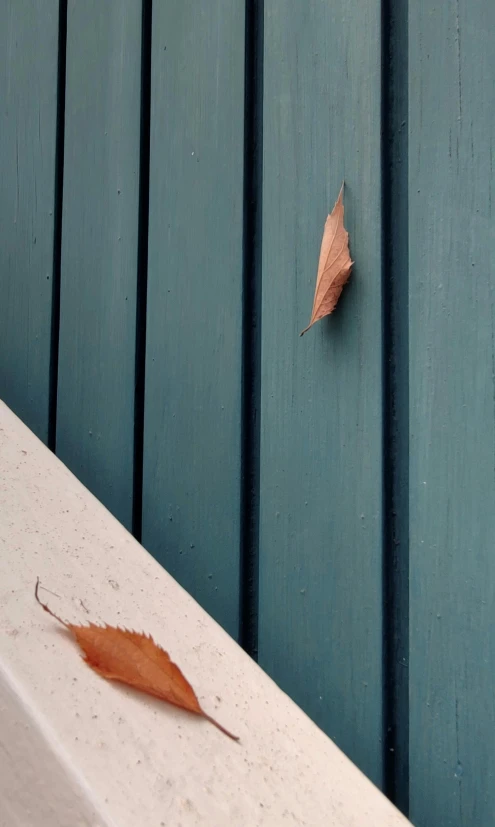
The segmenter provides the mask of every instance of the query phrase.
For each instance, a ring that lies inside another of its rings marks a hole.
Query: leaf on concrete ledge
[[[154,642],[151,636],[112,626],[86,625],[76,625],[65,622],[39,599],[39,578],[35,588],[35,598],[43,609],[72,633],[84,654],[84,660],[93,670],[106,679],[122,683],[202,717],[209,721],[225,734],[236,741],[240,739],[226,729],[203,710],[193,689],[176,664],[172,662],[167,652]]]

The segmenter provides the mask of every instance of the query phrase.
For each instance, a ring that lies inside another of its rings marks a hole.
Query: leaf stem
[[[233,734],[211,716],[204,712],[203,713],[203,717],[211,723],[223,733],[233,740],[237,742],[240,740],[240,737]]]
[[[43,603],[39,597],[38,591],[39,593],[40,580],[38,576],[37,578],[35,589],[35,599],[39,604],[49,615],[55,619],[64,626],[71,631],[71,628],[69,624],[63,620],[50,609],[47,604]]]

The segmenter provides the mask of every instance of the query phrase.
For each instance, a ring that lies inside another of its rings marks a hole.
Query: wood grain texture
[[[410,125],[409,145],[410,217],[410,425],[410,778],[411,820],[419,827],[462,827],[493,824],[495,809],[494,763],[495,675],[495,244],[493,159],[495,56],[493,45],[495,7],[491,0],[462,0],[433,4],[423,0],[409,5]]]
[[[54,230],[55,168],[57,103],[58,0],[4,0],[0,6],[0,235],[0,396],[43,441],[48,438],[50,352]]]
[[[149,255],[143,497],[143,543],[229,632],[237,637],[239,613],[239,547],[241,399],[244,49],[244,3],[239,0],[213,0],[207,5],[197,0],[189,3],[155,3],[153,9],[151,123]]]
[[[380,129],[380,3],[328,2],[303,3],[265,0],[265,12],[261,454],[259,662],[376,783],[382,782],[382,459]],[[323,225],[345,178],[345,216],[355,267],[335,313],[299,339],[310,315]]]
[[[60,351],[58,385],[57,454],[85,484],[128,528],[131,523],[133,472],[133,442],[139,174],[141,39],[141,6],[133,0],[106,4],[96,0],[80,3],[70,0],[68,10],[65,158],[62,241]]]

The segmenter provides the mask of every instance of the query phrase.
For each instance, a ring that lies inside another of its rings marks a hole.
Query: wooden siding
[[[493,157],[495,56],[491,39],[495,26],[495,5],[489,0],[410,5],[409,213],[410,253],[409,283],[410,381],[410,792],[412,822],[421,825],[487,825],[493,823],[495,808],[494,762],[495,558],[495,235]]]
[[[56,434],[56,453],[126,526],[131,528],[133,486],[134,398],[138,248],[138,226],[140,139],[141,10],[135,0],[122,0],[118,3],[102,3],[98,0],[82,3],[72,0],[68,3],[64,173],[63,190],[60,325]]]
[[[371,1],[359,14],[360,3],[338,3],[267,0],[265,7],[264,54],[262,338],[261,347],[260,562],[259,639],[260,662],[379,784],[382,780],[382,453],[381,298],[380,3]],[[350,233],[355,268],[335,316],[325,320],[300,339],[299,334],[309,321],[322,228],[327,215],[345,178],[346,225]]]
[[[241,434],[243,217],[244,5],[240,0],[196,0],[188,3],[154,3],[153,10],[151,84],[149,244],[145,384],[143,504],[142,540],[163,564],[234,636],[238,636],[240,572],[239,559]]]
[[[48,441],[49,421],[51,336],[54,266],[57,109],[58,0],[5,0],[0,7],[0,234],[0,393],[42,440]]]

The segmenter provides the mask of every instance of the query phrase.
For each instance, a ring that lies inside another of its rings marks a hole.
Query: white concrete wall
[[[409,823],[308,718],[156,562],[106,510],[1,402],[0,407],[0,827],[165,827],[260,825],[305,825],[331,827],[396,827]],[[34,601],[36,577],[58,596],[41,594],[58,614],[72,622],[99,621],[149,632],[169,652],[191,682],[205,709],[242,738],[237,745],[207,722],[100,678],[83,663],[74,642]]]

